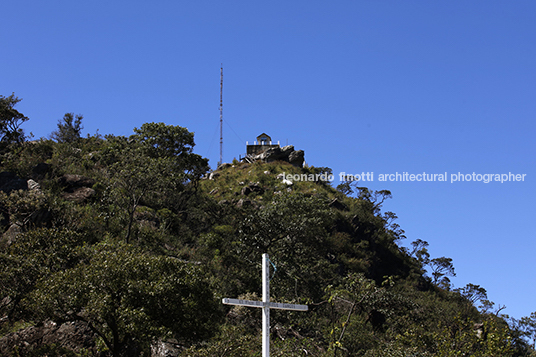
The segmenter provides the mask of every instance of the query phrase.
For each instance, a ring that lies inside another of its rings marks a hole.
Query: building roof
[[[257,140],[260,141],[259,137],[260,138],[264,136],[265,138],[266,136],[268,140],[271,141],[271,137],[267,134],[265,133],[260,134],[258,137],[257,135]]]

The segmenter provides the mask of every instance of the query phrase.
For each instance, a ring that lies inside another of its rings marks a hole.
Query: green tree
[[[83,116],[79,114],[74,117],[74,113],[66,113],[61,121],[59,120],[57,125],[58,129],[51,133],[51,138],[56,141],[60,143],[73,143],[81,138],[81,130],[83,129],[82,122]]]
[[[278,293],[287,298],[293,297],[298,298],[303,295],[319,299],[322,295],[322,284],[332,272],[329,262],[322,258],[327,254],[327,230],[333,220],[333,215],[325,201],[316,197],[309,197],[299,194],[285,194],[275,198],[272,203],[260,210],[255,210],[242,221],[239,228],[240,244],[236,246],[241,257],[256,265],[262,253],[268,253],[277,267],[276,277]]]
[[[41,279],[45,279],[53,273],[74,267],[84,256],[84,251],[80,249],[86,241],[86,236],[67,230],[41,228],[34,230],[18,236],[15,242],[0,251],[0,290],[0,313],[6,314],[11,320],[32,315],[32,310],[25,307],[23,302]]]
[[[411,243],[412,247],[412,249],[409,255],[415,257],[421,266],[422,268],[430,263],[430,256],[428,252],[427,248],[429,245],[429,243],[420,239],[417,239],[417,240]]]
[[[138,148],[134,148],[126,147],[123,153],[125,155],[122,161],[114,163],[110,168],[112,175],[111,181],[114,188],[112,194],[116,203],[125,210],[127,217],[125,239],[127,243],[130,241],[134,224],[134,218],[137,208],[143,203],[149,206],[151,202],[162,198],[173,189],[183,190],[181,186],[182,182],[178,176],[174,174],[173,165],[169,158],[153,158],[144,156]]]
[[[10,96],[6,97],[0,95],[0,143],[4,145],[14,143],[22,143],[25,139],[24,131],[20,127],[21,124],[28,120],[28,118],[14,108],[17,103],[22,101],[12,93]]]
[[[359,190],[357,181],[343,181],[343,182],[338,185],[337,184],[336,190],[347,196],[353,195],[352,194],[356,191],[354,190]]]
[[[499,319],[491,318],[485,321],[481,324],[475,324],[471,319],[461,319],[458,315],[450,325],[441,327],[440,331],[434,334],[434,339],[436,352],[435,355],[439,357],[461,357],[465,356],[484,357],[506,357],[513,356],[514,350],[512,346],[512,338],[511,333],[507,325]]]
[[[164,123],[152,123],[144,123],[140,128],[134,128],[135,134],[131,136],[131,139],[144,145],[149,155],[153,157],[184,157],[191,154],[194,146],[194,134],[190,132],[184,127],[168,125]]]
[[[174,258],[150,255],[137,250],[126,244],[107,244],[103,243],[96,246],[89,262],[78,265],[74,268],[59,272],[40,282],[31,295],[32,306],[40,313],[42,318],[51,318],[57,322],[74,321],[85,321],[92,330],[99,336],[114,356],[137,356],[143,351],[147,352],[152,342],[159,338],[176,338],[183,343],[190,343],[210,336],[213,330],[213,325],[217,320],[217,306],[210,290],[202,278],[202,272],[191,264],[184,263]]]
[[[126,213],[126,229],[125,238],[128,243],[131,239],[135,223],[134,217],[137,208],[142,204],[156,209],[171,208],[177,213],[186,208],[190,200],[197,190],[197,184],[201,177],[208,169],[208,160],[192,152],[194,144],[193,139],[193,133],[188,132],[185,128],[157,123],[145,123],[140,129],[134,128],[135,134],[127,139],[123,137],[107,137],[108,147],[104,155],[109,163],[110,181],[112,185],[111,196],[115,201]]]
[[[536,312],[532,312],[530,316],[526,317],[524,317],[520,320],[521,328],[532,343],[533,350],[534,349],[536,349]]]
[[[397,311],[415,308],[415,304],[408,299],[394,292],[390,289],[394,283],[393,278],[386,278],[382,287],[378,287],[374,281],[366,278],[363,273],[350,273],[337,288],[331,285],[326,288],[328,302],[332,305],[335,314],[334,325],[330,332],[330,347],[334,355],[344,351],[343,355],[354,355],[361,349],[368,349],[378,342],[378,337],[374,336],[376,332],[384,330],[390,318],[396,315]]]
[[[465,286],[465,287],[460,289],[456,289],[458,292],[474,305],[479,301],[481,301],[487,299],[487,293],[486,289],[478,285],[477,285],[470,283]]]
[[[139,128],[134,129],[135,134],[129,137],[129,139],[140,144],[143,150],[149,157],[156,158],[169,158],[173,160],[176,166],[176,170],[175,174],[181,174],[184,182],[190,182],[195,183],[209,170],[208,159],[203,158],[199,155],[193,153],[194,144],[194,133],[190,132],[184,127],[169,125],[162,123],[145,123]]]
[[[437,258],[431,259],[429,265],[432,272],[433,281],[432,279],[433,284],[440,284],[445,287],[450,287],[450,279],[448,279],[448,276],[454,277],[456,276],[453,264],[452,263],[452,258],[441,257]]]

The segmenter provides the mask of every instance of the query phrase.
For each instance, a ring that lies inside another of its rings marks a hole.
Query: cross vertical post
[[[239,299],[223,298],[221,303],[228,305],[242,306],[262,308],[262,357],[270,357],[270,308],[276,309],[300,311],[308,311],[308,306],[304,305],[270,302],[269,286],[270,282],[269,257],[266,253],[262,255],[262,301],[256,301]]]
[[[270,276],[269,267],[268,256],[265,252],[262,256],[262,280],[263,288],[262,299],[263,303],[262,328],[262,357],[269,357],[270,353],[270,309],[269,305],[270,299],[270,295],[269,291],[270,287]]]

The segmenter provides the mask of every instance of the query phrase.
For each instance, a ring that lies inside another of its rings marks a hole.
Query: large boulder
[[[24,231],[21,224],[19,223],[14,223],[9,226],[9,227],[7,231],[0,237],[0,245],[4,244],[9,245],[16,241],[17,237],[24,232]]]
[[[86,323],[80,321],[74,322],[69,322],[59,325],[50,321],[38,326],[32,326],[6,335],[0,339],[0,355],[5,356],[11,356],[13,351],[17,349],[25,356],[25,352],[34,351],[41,347],[54,344],[59,347],[76,352],[85,353],[89,352],[93,355],[99,356],[95,342],[96,337]]]
[[[95,195],[97,193],[94,189],[86,187],[82,187],[78,188],[74,188],[62,193],[61,197],[67,200],[75,202],[80,203],[84,202]]]
[[[174,340],[172,341],[166,341],[158,340],[151,345],[151,357],[174,357],[178,356],[185,349]]]
[[[95,183],[95,180],[80,175],[66,174],[58,179],[60,185],[64,186],[64,192],[60,195],[64,199],[80,203],[84,202],[91,197],[95,195],[95,190],[91,188]]]
[[[44,163],[40,163],[38,164],[32,168],[32,176],[37,179],[42,179],[48,173],[52,171],[52,167],[50,164]]]
[[[279,147],[274,147],[276,148],[271,148],[261,153],[256,156],[256,159],[261,160],[267,162],[271,162],[280,160],[284,159],[284,155]]]
[[[0,172],[0,190],[8,194],[12,191],[17,190],[28,190],[27,182],[19,177],[15,174],[11,172]]]
[[[242,188],[241,191],[241,195],[247,196],[251,193],[253,192],[258,194],[262,194],[264,193],[264,189],[257,183],[250,183],[249,185]]]
[[[231,163],[224,163],[220,164],[217,168],[217,170],[223,170],[233,166]]]
[[[296,151],[292,145],[288,145],[281,148],[277,147],[271,148],[257,155],[253,156],[247,157],[248,160],[253,161],[261,161],[266,162],[283,161],[288,162],[297,167],[303,167],[304,159],[304,151],[300,150]],[[245,160],[246,158],[242,159]]]
[[[290,153],[288,161],[294,166],[299,167],[303,167],[303,164],[305,160],[304,157],[304,151],[302,150],[297,150],[299,151],[294,151]]]
[[[80,175],[70,174],[66,174],[64,175],[58,179],[58,181],[62,186],[66,186],[67,189],[69,189],[81,187],[91,187],[95,184],[95,180]]]
[[[333,199],[333,200],[329,202],[329,207],[335,208],[335,209],[343,211],[349,211],[349,209],[347,205],[340,201],[336,198]]]
[[[32,190],[36,191],[41,192],[41,189],[40,184],[32,179],[28,179],[30,180],[27,180],[27,185],[28,189],[32,191]]]

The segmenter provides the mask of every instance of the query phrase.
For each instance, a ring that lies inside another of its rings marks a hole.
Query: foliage
[[[188,342],[208,337],[211,332],[210,324],[217,315],[212,294],[201,277],[202,272],[189,264],[170,258],[145,254],[123,244],[116,245],[107,243],[95,246],[94,251],[88,263],[78,265],[74,268],[56,273],[49,278],[40,282],[30,296],[33,306],[45,316],[60,322],[65,321],[85,321],[103,340],[114,356],[126,355],[140,349],[146,350],[154,339],[176,337]]]
[[[487,299],[487,294],[486,289],[478,285],[477,285],[470,283],[464,287],[460,289],[456,289],[457,291],[473,305],[480,301]]]
[[[13,92],[10,96],[6,97],[0,95],[0,143],[3,147],[10,144],[23,142],[25,139],[24,132],[19,126],[29,119],[21,113],[14,109],[15,105],[22,100],[15,96]]]
[[[433,283],[436,284],[440,284],[444,287],[449,288],[450,286],[450,281],[447,276],[455,277],[456,275],[454,271],[454,267],[452,263],[452,258],[441,257],[439,258],[435,258],[431,260],[429,264],[432,271]]]
[[[8,215],[11,222],[14,222],[20,226],[26,226],[32,222],[40,212],[46,211],[46,199],[43,193],[36,190],[28,191],[19,190],[15,191],[12,191],[9,195],[0,191],[0,202],[3,202],[0,206],[0,211]]]
[[[9,149],[1,156],[1,165],[3,170],[12,172],[16,174],[20,177],[31,177],[35,176],[32,170],[37,164],[46,162],[47,160],[51,158],[54,150],[54,143],[49,140],[40,139],[42,140],[28,142],[26,141],[20,145],[11,145]]]
[[[181,357],[208,357],[217,356],[240,357],[245,357],[255,355],[260,350],[261,340],[259,334],[252,334],[244,328],[239,326],[224,326],[216,337],[211,340],[211,343],[203,343],[191,347],[180,354]]]
[[[319,282],[326,281],[330,273],[330,263],[322,259],[325,248],[325,243],[327,236],[327,230],[332,221],[332,213],[326,207],[322,199],[296,194],[282,194],[261,210],[254,211],[243,220],[239,229],[240,243],[237,247],[239,254],[251,262],[257,262],[262,253],[267,251],[277,266],[277,279],[274,285],[278,286],[276,292],[288,298],[292,297],[298,299],[304,295],[313,298],[319,298],[321,293]]]
[[[448,279],[455,274],[452,258],[430,256],[427,242],[418,239],[405,249],[399,242],[406,237],[393,212],[382,212],[382,204],[392,196],[388,190],[372,191],[353,182],[334,188],[327,182],[283,182],[280,175],[331,174],[329,167],[298,168],[283,162],[245,164],[235,161],[207,175],[209,161],[194,153],[194,136],[187,129],[162,123],[145,123],[129,137],[111,135],[80,137],[82,117],[67,114],[58,126],[56,141],[46,139],[3,147],[1,170],[14,172],[23,180],[37,180],[42,190],[0,192],[0,205],[4,228],[18,223],[22,231],[0,244],[0,330],[6,332],[18,327],[53,319],[59,323],[81,319],[97,334],[105,355],[147,355],[154,340],[173,341],[184,347],[182,356],[258,356],[260,352],[260,310],[224,307],[217,301],[224,296],[257,300],[261,290],[260,255],[268,252],[271,262],[271,296],[276,301],[308,304],[309,312],[272,311],[272,355],[301,356],[531,356],[535,332],[534,315],[517,321],[498,314],[505,306],[494,308],[483,287],[472,283],[458,289]],[[66,201],[60,176],[76,173],[94,181],[94,196],[82,202]],[[21,353],[69,354],[58,346],[32,346]],[[14,96],[6,98],[14,105],[20,100]],[[39,165],[47,169],[42,172],[34,170]],[[28,119],[19,117],[18,125]]]
[[[126,148],[124,151],[125,156],[122,161],[118,161],[110,167],[111,177],[111,182],[113,186],[112,196],[115,202],[124,209],[127,215],[126,232],[125,241],[129,242],[134,222],[134,215],[138,206],[143,202],[149,203],[149,202],[165,198],[167,193],[169,193],[173,190],[181,190],[182,180],[178,180],[173,170],[174,168],[169,159],[163,158],[148,158],[141,155],[138,151]]]
[[[163,123],[145,123],[139,128],[134,129],[135,134],[130,137],[130,140],[140,144],[142,149],[149,157],[162,159],[163,158],[172,158],[176,166],[175,170],[185,174],[185,180],[195,182],[208,170],[208,160],[198,155],[193,153],[194,141],[194,134],[190,132],[185,128],[178,126],[167,125]]]
[[[437,351],[436,355],[441,357],[454,356],[496,357],[507,357],[513,355],[513,350],[511,344],[508,327],[494,319],[490,319],[479,325],[470,320],[463,320],[456,318],[451,326],[443,326],[434,339]]]
[[[430,255],[428,252],[427,248],[429,245],[429,243],[420,239],[417,239],[417,240],[411,243],[412,247],[412,251],[408,254],[411,256],[415,257],[421,266],[423,267],[429,264],[430,260]]]
[[[57,125],[58,129],[51,133],[51,138],[56,141],[60,143],[73,143],[81,138],[81,130],[83,129],[82,122],[83,116],[79,114],[74,117],[74,113],[66,113],[63,118],[63,119],[59,121]]]
[[[0,313],[6,314],[11,320],[32,315],[32,310],[23,303],[41,279],[45,279],[52,274],[73,267],[85,257],[85,252],[81,249],[86,241],[85,237],[72,231],[53,229],[37,229],[17,237],[17,241],[4,249],[0,253],[0,264],[3,268],[0,274],[0,299],[2,303],[0,307]]]
[[[532,343],[533,348],[536,347],[536,312],[531,312],[530,316],[524,317],[519,321],[521,326],[520,326],[523,333]]]
[[[414,303],[388,288],[395,283],[391,278],[386,279],[382,287],[377,287],[374,281],[366,278],[363,274],[349,274],[338,287],[328,286],[326,290],[328,302],[333,306],[334,316],[334,324],[330,332],[331,339],[330,348],[336,354],[337,350],[349,352],[374,348],[371,338],[377,331],[385,331],[388,327],[390,319],[397,315],[400,311],[414,308]],[[362,338],[367,335],[370,339]]]
[[[130,242],[135,222],[134,217],[137,208],[142,204],[158,209],[173,207],[175,211],[183,210],[192,196],[192,192],[196,190],[199,179],[208,169],[207,160],[191,152],[194,145],[193,134],[183,128],[176,126],[171,126],[160,123],[149,123],[144,125],[139,129],[135,129],[136,134],[127,139],[122,137],[114,137],[108,136],[106,146],[102,153],[102,161],[107,164],[108,181],[110,185],[109,198],[126,213],[123,219],[125,229],[125,241]]]

